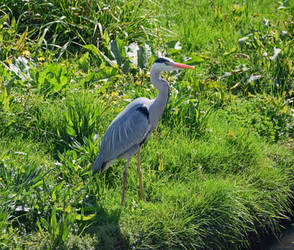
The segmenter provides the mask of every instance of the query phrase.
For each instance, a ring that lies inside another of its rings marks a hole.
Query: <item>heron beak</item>
[[[188,65],[179,63],[173,63],[172,66],[176,68],[190,69],[194,69],[196,67]]]

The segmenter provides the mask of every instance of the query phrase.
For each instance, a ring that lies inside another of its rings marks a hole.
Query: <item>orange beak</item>
[[[173,63],[172,66],[178,68],[189,69],[193,69],[196,67],[188,65],[179,63]]]

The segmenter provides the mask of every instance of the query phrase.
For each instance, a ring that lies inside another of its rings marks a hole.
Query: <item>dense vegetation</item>
[[[130,1],[122,0],[78,0],[74,1],[60,0],[3,0],[0,5],[0,241],[0,249],[32,249],[36,248],[69,249],[187,248],[234,249],[248,248],[261,242],[265,235],[279,235],[281,224],[293,216],[294,164],[293,136],[294,132],[293,106],[294,92],[294,1],[259,0],[255,1],[147,0]],[[124,208],[120,206],[124,160],[117,161],[104,173],[92,176],[91,167],[98,153],[100,140],[112,119],[133,99],[140,96],[154,98],[156,93],[149,80],[148,69],[158,55],[168,56],[174,60],[197,66],[193,72],[184,71],[165,75],[171,84],[171,97],[159,127],[142,150],[142,170],[147,202],[140,201],[135,159],[131,160]]]

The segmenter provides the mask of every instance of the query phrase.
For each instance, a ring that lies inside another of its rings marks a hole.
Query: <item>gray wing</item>
[[[103,161],[108,162],[121,156],[125,154],[130,150],[137,145],[139,146],[142,143],[148,138],[150,134],[151,128],[149,121],[149,103],[142,103],[134,102],[123,111],[111,124],[105,133],[102,143],[100,148],[99,155],[103,156]]]

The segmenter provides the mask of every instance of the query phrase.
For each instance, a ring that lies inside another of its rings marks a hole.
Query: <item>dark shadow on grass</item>
[[[121,212],[120,208],[112,210],[111,212],[106,211],[103,207],[100,206],[96,208],[96,216],[90,225],[84,232],[90,235],[97,240],[97,244],[95,245],[95,249],[129,249],[129,243],[127,239],[123,236],[120,230],[119,221]]]
[[[283,219],[279,220],[279,224],[281,228],[281,231],[277,234],[266,232],[262,233],[258,238],[255,234],[248,235],[250,236],[249,238],[251,242],[251,247],[248,249],[253,250],[272,250],[293,249],[294,245],[293,243],[294,241],[294,207],[294,199],[292,198],[289,202],[291,205],[291,211],[293,211],[291,214],[287,213],[288,219]],[[283,242],[282,238],[284,238]]]

